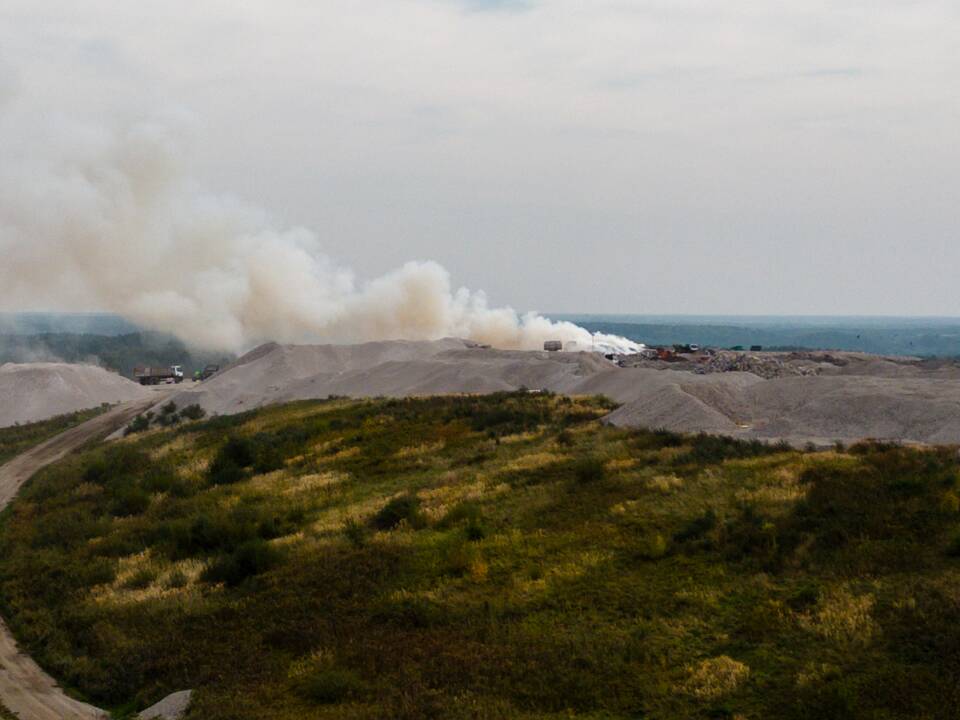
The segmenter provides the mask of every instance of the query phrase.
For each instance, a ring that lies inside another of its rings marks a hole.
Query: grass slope
[[[107,406],[69,413],[51,418],[47,420],[26,424],[0,428],[0,465],[20,454],[60,433],[84,422],[104,412]]]
[[[863,445],[844,451],[809,453],[713,438],[611,428],[596,421],[608,409],[602,400],[517,393],[479,397],[301,403],[149,433],[70,458],[34,477],[4,519],[0,533],[0,595],[3,613],[22,642],[46,668],[96,701],[124,710],[143,706],[174,689],[199,688],[190,718],[903,718],[955,718],[960,708],[960,504],[956,450]]]

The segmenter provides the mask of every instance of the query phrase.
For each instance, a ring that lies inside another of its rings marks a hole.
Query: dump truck
[[[181,365],[174,365],[167,367],[143,366],[135,366],[133,374],[134,379],[142,385],[155,385],[163,383],[178,383],[182,382],[184,377]]]
[[[555,352],[563,350],[563,345],[562,341],[558,340],[549,340],[544,342],[543,349],[549,352]]]

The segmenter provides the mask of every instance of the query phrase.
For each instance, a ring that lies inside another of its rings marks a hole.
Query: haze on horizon
[[[954,268],[960,264],[956,205],[960,176],[959,5],[940,1],[725,3],[687,2],[418,0],[227,2],[124,3],[6,0],[0,10],[0,109],[42,118],[50,127],[100,127],[118,131],[145,120],[171,128],[189,160],[190,179],[267,211],[271,223],[311,229],[322,252],[363,278],[377,278],[413,259],[436,261],[449,272],[453,285],[485,290],[493,305],[561,312],[842,315],[960,315]],[[30,299],[5,299],[5,308],[31,309]]]

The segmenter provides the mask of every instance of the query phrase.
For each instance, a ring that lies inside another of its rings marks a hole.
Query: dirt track
[[[104,711],[68,697],[46,673],[29,657],[19,651],[15,641],[4,623],[0,619],[0,703],[22,720],[85,720],[109,717]],[[148,400],[121,405],[81,425],[66,431],[19,456],[0,468],[0,510],[6,507],[26,480],[43,467],[58,460],[89,441],[106,435],[128,423],[135,415],[157,401],[157,395]]]

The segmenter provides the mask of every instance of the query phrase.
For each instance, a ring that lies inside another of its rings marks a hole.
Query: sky
[[[375,278],[413,260],[435,260],[448,271],[454,285],[485,291],[492,304],[550,312],[608,313],[960,315],[956,277],[960,253],[960,3],[935,0],[812,0],[697,2],[682,0],[329,0],[110,2],[101,0],[0,0],[0,111],[15,102],[47,120],[115,127],[147,120],[171,124],[183,135],[192,177],[203,186],[261,208],[280,225],[310,228],[323,252],[364,278]]]

